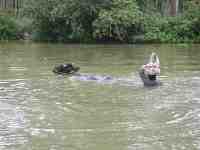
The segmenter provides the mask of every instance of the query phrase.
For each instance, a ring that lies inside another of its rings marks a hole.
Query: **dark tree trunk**
[[[5,0],[4,3],[5,7],[3,8],[7,8],[7,1]]]
[[[176,16],[178,12],[178,8],[180,7],[178,7],[179,3],[178,5],[179,1],[180,0],[170,0],[170,13],[169,11],[171,17],[172,16]]]

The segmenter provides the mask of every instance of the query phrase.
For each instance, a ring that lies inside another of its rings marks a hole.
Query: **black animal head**
[[[53,70],[54,73],[61,74],[72,74],[78,72],[80,68],[75,66],[71,64],[60,64],[62,65],[55,66]]]

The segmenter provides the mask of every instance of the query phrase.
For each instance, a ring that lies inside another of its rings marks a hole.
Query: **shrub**
[[[184,13],[184,17],[187,18],[188,22],[190,22],[190,30],[192,31],[195,38],[194,41],[196,42],[200,42],[200,27],[199,29],[200,25],[200,2],[198,1],[189,1],[187,4],[186,2],[187,6],[187,11]]]
[[[104,9],[100,10],[98,18],[97,18],[93,24],[94,30],[94,38],[101,40],[114,40],[123,41],[127,42],[131,36],[140,32],[140,21],[142,14],[134,0],[125,0],[127,1],[121,0],[114,0],[113,3],[112,7],[109,9]]]
[[[189,42],[200,42],[199,38],[200,36],[200,5],[195,3],[193,2],[195,1],[189,1],[186,6],[185,9],[185,13],[181,15],[174,17],[165,17],[158,14],[157,15],[151,14],[145,15],[144,24],[144,37],[145,41],[150,42],[168,42],[172,43]]]
[[[154,9],[144,7],[142,10],[139,6],[145,4],[145,1],[135,0],[80,0],[26,0],[23,11],[23,15],[29,18],[32,18],[31,27],[33,27],[33,37],[38,40],[55,41],[59,41],[66,42],[64,41],[88,42],[96,40],[101,41],[110,41],[133,42],[141,41],[148,42],[169,42],[173,43],[182,42],[200,42],[200,6],[192,1],[190,1],[186,4],[184,9],[185,13],[175,17],[165,17],[160,14],[158,10],[154,12]],[[22,31],[27,30],[29,26],[24,26],[19,24]],[[153,6],[154,6],[154,2],[152,1]],[[148,0],[149,4],[150,0]],[[159,4],[160,6],[161,0]]]
[[[190,19],[184,16],[171,17],[153,16],[155,17],[149,16],[148,16],[146,20],[144,25],[144,29],[145,41],[150,42],[155,42],[172,43],[191,42],[195,41],[199,35],[198,36],[199,32],[196,32],[194,28],[194,20],[188,20]]]
[[[92,36],[93,31],[92,24],[96,17],[100,8],[103,7],[108,7],[110,2],[107,0],[88,0],[51,0],[27,0],[27,3],[25,3],[23,11],[23,15],[33,19],[33,25],[36,32],[35,37],[41,40],[60,41],[89,41]]]
[[[18,39],[18,26],[15,21],[13,17],[7,16],[0,16],[0,40],[14,40]]]

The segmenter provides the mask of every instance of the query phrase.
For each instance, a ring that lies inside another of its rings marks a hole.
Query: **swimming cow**
[[[139,74],[145,86],[153,86],[160,85],[161,83],[158,79],[159,74],[160,76],[160,62],[158,57],[156,53],[152,53],[150,56],[148,63],[144,64],[141,68],[140,67]]]

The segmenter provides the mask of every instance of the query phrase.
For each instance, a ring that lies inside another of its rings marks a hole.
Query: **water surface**
[[[200,58],[200,45],[93,45],[73,45],[55,44],[13,43],[0,43],[0,149],[3,150],[196,150],[200,149]],[[144,61],[152,51],[156,52],[160,56],[161,64],[161,80],[164,84],[162,86],[154,88],[145,88],[141,82],[137,72]],[[80,72],[86,74],[102,76],[110,75],[118,81],[116,82],[81,81],[67,76],[58,76],[52,73],[53,67],[57,64],[71,62],[81,67]]]

